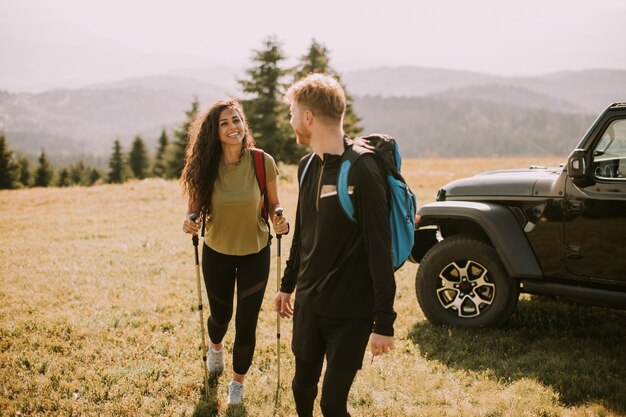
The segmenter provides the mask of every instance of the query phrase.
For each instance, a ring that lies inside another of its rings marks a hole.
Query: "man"
[[[300,161],[298,172],[300,184],[294,236],[289,258],[275,303],[276,312],[283,318],[294,317],[292,348],[297,363],[292,386],[297,412],[300,417],[312,416],[323,360],[328,360],[322,388],[321,407],[324,416],[347,416],[347,397],[355,376],[361,366],[369,338],[373,356],[386,353],[393,349],[393,325],[396,315],[393,309],[395,286],[391,252],[391,235],[385,182],[376,162],[370,154],[359,157],[350,170],[349,190],[355,203],[357,223],[352,222],[342,211],[338,198],[336,185],[342,155],[346,146],[346,137],[342,126],[346,105],[345,92],[335,78],[322,74],[312,74],[292,85],[285,96],[291,107],[291,122],[298,143],[310,146],[314,151]],[[289,298],[297,285],[297,293],[293,309]]]

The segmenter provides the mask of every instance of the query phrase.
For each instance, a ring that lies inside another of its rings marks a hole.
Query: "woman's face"
[[[245,132],[243,121],[238,111],[234,108],[226,108],[220,113],[218,123],[218,133],[220,141],[223,145],[240,145],[243,140]]]

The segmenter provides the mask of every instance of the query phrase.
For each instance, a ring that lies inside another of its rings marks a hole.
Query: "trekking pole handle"
[[[283,208],[279,207],[275,209],[275,213],[278,217],[282,217],[283,213]],[[277,239],[281,239],[282,235],[277,233],[276,235]]]
[[[188,220],[195,222],[198,218],[198,214],[194,213],[192,213],[188,215]],[[192,241],[194,246],[198,246],[199,240],[197,234],[196,235],[192,235]]]

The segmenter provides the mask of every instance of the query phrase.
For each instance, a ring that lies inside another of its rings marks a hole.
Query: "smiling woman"
[[[209,338],[207,365],[210,373],[219,374],[224,370],[223,340],[233,313],[235,283],[237,287],[236,333],[233,350],[233,379],[229,385],[228,404],[241,404],[243,400],[243,382],[252,362],[256,341],[256,326],[269,274],[270,262],[270,242],[268,213],[275,213],[280,206],[276,182],[278,173],[274,159],[269,155],[253,148],[254,141],[251,135],[240,103],[233,98],[218,101],[195,120],[190,129],[185,164],[182,174],[182,182],[188,202],[187,216],[183,224],[183,231],[194,236],[194,246],[198,243],[197,236],[202,218],[203,249],[202,266],[209,303],[210,315],[207,323]],[[289,228],[283,215],[272,214],[273,230],[278,234],[285,234]],[[263,158],[261,163],[256,162],[253,152]],[[264,175],[258,175],[258,171],[263,171]]]

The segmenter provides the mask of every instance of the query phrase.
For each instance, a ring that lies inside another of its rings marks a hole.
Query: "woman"
[[[200,227],[200,218],[195,221],[189,220],[189,215],[195,213],[205,217],[206,222],[202,261],[202,267],[210,308],[208,322],[209,344],[207,363],[210,372],[219,373],[224,370],[223,339],[233,312],[233,298],[235,283],[237,284],[237,308],[235,322],[235,338],[233,352],[233,380],[229,383],[228,404],[238,404],[242,402],[244,377],[250,366],[255,348],[255,336],[258,317],[268,279],[270,266],[269,225],[260,212],[263,201],[255,173],[252,152],[254,141],[251,135],[240,103],[234,99],[224,99],[216,102],[203,114],[198,117],[190,127],[185,166],[182,172],[182,185],[188,201],[188,212],[182,228],[185,233],[197,234]],[[268,208],[275,233],[284,235],[288,230],[288,224],[284,217],[273,214],[279,205],[276,164],[270,155],[264,154]]]

